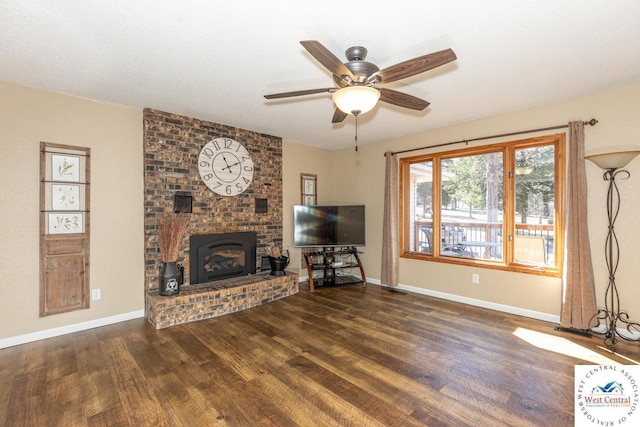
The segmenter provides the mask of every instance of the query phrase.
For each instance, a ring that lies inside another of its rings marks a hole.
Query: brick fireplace
[[[283,213],[282,184],[282,142],[281,138],[198,119],[145,108],[143,116],[144,126],[145,260],[145,291],[147,295],[147,318],[158,310],[148,304],[153,304],[159,284],[159,273],[162,265],[157,240],[157,222],[162,215],[174,212],[174,203],[177,197],[182,201],[187,197],[191,199],[191,208],[189,230],[182,246],[179,263],[184,269],[184,283],[178,296],[184,298],[199,292],[208,295],[210,290],[201,284],[190,285],[191,267],[189,237],[199,235],[252,232],[256,237],[256,256],[250,261],[259,265],[261,256],[266,255],[266,248],[272,244],[282,246]],[[197,167],[198,157],[203,146],[212,139],[221,137],[231,138],[242,143],[249,152],[254,162],[253,181],[247,190],[237,196],[227,197],[214,193],[202,182]],[[267,287],[274,285],[273,280],[263,280],[256,277],[253,282],[262,280]],[[195,320],[198,313],[188,313],[181,317]],[[254,285],[246,279],[241,284],[246,287]],[[226,288],[227,284],[222,283],[210,288]]]

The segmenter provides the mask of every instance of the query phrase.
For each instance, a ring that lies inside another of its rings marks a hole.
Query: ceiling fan
[[[448,49],[411,59],[380,70],[375,64],[366,61],[367,49],[360,46],[351,47],[344,52],[348,61],[344,63],[319,42],[314,40],[300,42],[309,53],[333,74],[333,78],[338,87],[302,90],[266,95],[265,99],[275,99],[307,95],[327,92],[332,94],[333,99],[337,106],[332,119],[332,123],[341,123],[349,113],[356,117],[371,110],[376,104],[378,100],[405,108],[416,110],[424,110],[430,103],[414,96],[394,90],[378,86],[425,72],[458,59],[452,49]]]

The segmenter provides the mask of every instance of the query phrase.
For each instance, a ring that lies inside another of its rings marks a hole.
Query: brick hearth
[[[182,287],[178,295],[170,296],[160,296],[157,290],[147,291],[145,299],[145,314],[148,321],[157,329],[215,317],[261,305],[299,292],[298,275],[287,271],[287,276],[272,276],[265,273],[216,281],[204,284],[192,285]]]

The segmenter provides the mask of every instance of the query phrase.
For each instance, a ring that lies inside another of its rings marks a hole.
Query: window
[[[486,267],[553,275],[560,275],[563,255],[564,146],[565,134],[559,134],[473,148],[404,158],[400,160],[401,210],[401,234],[402,256],[434,261],[486,266]]]

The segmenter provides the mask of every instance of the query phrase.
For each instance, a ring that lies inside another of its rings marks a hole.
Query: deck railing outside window
[[[453,256],[463,256],[473,258],[501,260],[502,256],[503,223],[448,222],[444,221],[442,225],[441,235],[442,245],[440,250],[442,254]],[[540,224],[516,224],[516,236],[541,237],[545,242],[547,264],[553,260],[554,242],[554,225]],[[415,239],[414,246],[417,252],[428,253],[433,253],[432,239],[433,233],[433,225],[431,220],[414,221],[414,233]],[[483,246],[482,241],[492,245]],[[468,245],[464,242],[473,242],[473,245]]]

